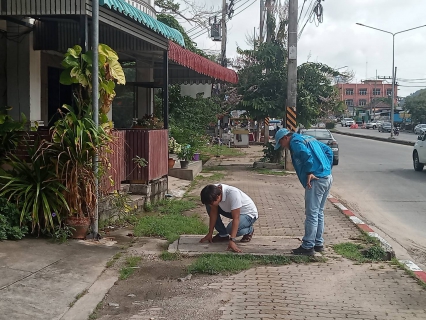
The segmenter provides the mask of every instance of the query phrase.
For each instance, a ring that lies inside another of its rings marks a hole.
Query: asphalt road
[[[381,232],[382,236],[392,244],[399,258],[411,258],[426,270],[426,169],[422,172],[414,171],[411,158],[413,147],[402,145],[335,134],[335,138],[339,141],[340,157],[339,165],[333,168],[334,181],[331,193],[339,198],[358,214],[369,224]]]
[[[336,125],[336,129],[339,131],[352,133],[371,136],[381,137],[386,138],[390,137],[390,133],[380,132],[376,129],[375,130],[371,129],[352,129],[349,127],[341,127],[340,125]],[[413,133],[407,132],[400,132],[399,136],[395,136],[395,139],[400,140],[402,140],[414,142],[417,140],[417,136]]]

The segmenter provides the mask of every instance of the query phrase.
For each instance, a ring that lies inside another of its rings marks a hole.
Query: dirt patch
[[[218,319],[221,315],[219,309],[229,300],[229,296],[215,289],[209,289],[208,284],[216,282],[222,282],[225,277],[215,276],[192,276],[191,280],[178,281],[187,275],[186,268],[194,259],[185,259],[177,261],[165,261],[144,259],[135,273],[125,281],[118,281],[106,296],[101,307],[97,312],[97,319],[107,320],[136,319],[182,319],[201,320]]]

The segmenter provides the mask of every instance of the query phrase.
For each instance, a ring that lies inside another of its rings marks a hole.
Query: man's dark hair
[[[222,192],[222,190],[219,186],[213,185],[206,185],[202,190],[200,194],[202,204],[209,205],[211,204],[218,199]]]

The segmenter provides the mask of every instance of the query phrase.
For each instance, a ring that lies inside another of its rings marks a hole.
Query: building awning
[[[176,42],[180,45],[184,47],[185,45],[184,39],[182,35],[179,31],[175,29],[170,27],[131,5],[123,0],[100,0],[99,2],[100,6],[107,7],[112,10],[114,10],[142,24],[148,28],[162,35],[168,39]]]
[[[169,60],[194,71],[197,73],[204,75],[210,78],[234,84],[238,82],[238,77],[235,71],[224,67],[214,62],[195,53],[183,48],[175,43],[169,40]]]

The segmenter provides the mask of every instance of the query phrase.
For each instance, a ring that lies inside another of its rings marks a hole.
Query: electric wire
[[[240,11],[236,13],[235,13],[233,17],[234,17],[243,12],[254,4],[257,0],[254,0],[254,1]],[[204,34],[204,32],[209,31],[207,30],[201,30],[200,32],[193,35],[191,37],[192,40],[195,39]],[[227,22],[230,20],[228,19],[225,21]],[[245,3],[249,2],[250,1],[246,1]],[[240,5],[239,9],[241,7]]]

